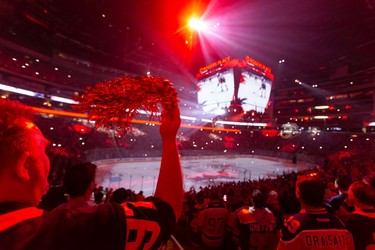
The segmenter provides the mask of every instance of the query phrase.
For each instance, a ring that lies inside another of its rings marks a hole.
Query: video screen
[[[272,82],[268,79],[262,76],[257,75],[243,68],[241,75],[241,79],[239,85],[238,93],[237,98],[242,103],[242,107],[244,111],[254,110],[263,114],[267,105],[270,97]]]
[[[198,103],[203,106],[204,112],[209,113],[219,113],[223,111],[229,107],[234,95],[234,82],[233,69],[229,69],[219,72],[200,80],[197,85],[198,87]]]
[[[226,109],[230,107],[232,101],[234,101],[241,104],[243,111],[251,111],[253,110],[260,113],[264,113],[265,109],[267,106],[270,96],[272,84],[271,80],[263,76],[260,76],[247,69],[242,69],[240,79],[238,85],[238,93],[235,93],[235,83],[233,69],[231,68],[206,77],[198,81],[198,102],[203,108],[204,112],[218,114],[223,113]]]

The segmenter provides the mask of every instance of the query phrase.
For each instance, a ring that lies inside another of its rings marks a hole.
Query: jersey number
[[[273,249],[270,247],[272,247],[275,241],[275,237],[277,237],[272,233],[268,232],[264,233],[256,232],[251,232],[250,237],[250,249],[264,250],[269,249]]]
[[[208,225],[207,229],[208,231],[213,233],[216,232],[223,232],[224,230],[225,221],[224,218],[209,218],[208,221]]]
[[[160,233],[160,226],[156,222],[152,221],[143,220],[135,219],[127,219],[127,230],[126,249],[150,249],[154,244],[158,237]]]

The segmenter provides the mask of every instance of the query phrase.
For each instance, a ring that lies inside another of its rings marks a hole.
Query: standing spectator
[[[344,214],[347,214],[354,211],[354,208],[347,203],[348,194],[348,190],[351,183],[351,180],[349,176],[345,175],[346,176],[340,176],[336,178],[335,182],[335,186],[337,190],[338,194],[334,196],[329,199],[328,203],[332,209],[332,212],[336,213],[337,216],[340,217]]]
[[[238,213],[239,226],[240,234],[240,246],[241,250],[260,249],[265,249],[269,250],[276,249],[279,238],[278,232],[276,229],[276,224],[275,219],[273,213],[269,209],[265,207],[267,200],[267,194],[258,189],[255,189],[252,194],[252,201],[254,206],[246,208],[241,209]]]
[[[145,200],[145,196],[143,195],[143,191],[139,191],[139,192],[136,196],[136,200],[139,201],[144,201]]]
[[[64,208],[75,209],[92,206],[97,204],[91,200],[92,195],[95,188],[95,180],[96,170],[97,166],[88,162],[72,165],[66,171],[63,180],[63,185],[68,195],[68,201],[62,204],[57,208],[61,209]]]
[[[279,201],[278,194],[275,190],[271,190],[268,194],[268,196],[266,206],[273,214],[275,217],[276,224],[276,228],[277,230],[281,229],[284,219],[284,218],[280,205]]]
[[[228,223],[228,230],[230,235],[233,242],[236,246],[239,246],[240,240],[239,242],[240,237],[240,234],[238,222],[238,218],[237,216],[239,212],[243,209],[247,209],[251,206],[250,197],[250,190],[246,187],[242,187],[240,191],[240,200],[236,202],[230,206],[230,212],[228,218],[227,225]]]
[[[212,191],[209,201],[208,205],[199,212],[198,219],[199,230],[201,234],[201,238],[204,245],[209,248],[218,249],[222,249],[223,245],[226,235],[226,225],[228,213],[229,213],[227,208],[223,206],[222,202],[219,200],[219,196],[217,191]]]
[[[289,249],[299,249],[304,250],[321,249],[333,249],[350,250],[354,249],[353,238],[342,222],[334,215],[326,211],[324,204],[325,187],[322,181],[314,174],[310,174],[303,176],[299,176],[296,185],[296,195],[300,203],[302,208],[300,212],[286,219],[281,230],[281,239],[278,245],[278,250]]]
[[[112,202],[120,204],[126,201],[130,201],[129,200],[131,194],[131,190],[127,190],[124,188],[119,188],[112,192],[109,198],[109,201]]]
[[[32,121],[29,115],[33,111],[18,103],[0,99],[0,158],[2,162],[0,173],[0,248],[8,250],[23,249],[53,250],[66,249],[156,249],[169,238],[182,209],[183,190],[181,169],[176,141],[176,136],[180,123],[179,108],[175,107],[168,111],[163,110],[160,129],[163,145],[163,150],[160,171],[155,196],[141,203],[136,202],[119,204],[109,203],[73,211],[69,209],[55,209],[43,217],[44,211],[35,207],[48,187],[47,179],[49,170],[49,161],[45,151],[48,143],[39,129]]]
[[[356,210],[343,218],[345,224],[353,236],[356,250],[362,250],[375,249],[375,189],[368,183],[364,181],[356,181],[350,186],[348,196],[349,194],[349,202],[353,204]]]
[[[94,192],[94,202],[97,204],[102,204],[104,201],[104,193],[101,191],[97,191],[99,192]]]
[[[50,211],[62,204],[66,202],[67,202],[67,198],[65,190],[63,186],[51,186],[48,190],[46,194],[43,195],[41,200],[37,207],[44,210],[49,211]]]
[[[194,245],[199,245],[201,242],[201,236],[199,230],[199,224],[198,220],[199,210],[194,208],[193,213],[193,217],[191,221],[190,226],[191,243]]]

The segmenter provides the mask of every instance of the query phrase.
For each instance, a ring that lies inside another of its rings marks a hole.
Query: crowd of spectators
[[[286,173],[275,178],[264,178],[264,179],[222,183],[199,188],[199,191],[192,188],[186,191],[183,213],[178,223],[176,236],[186,249],[197,247],[201,244],[197,221],[200,209],[206,206],[214,194],[218,202],[222,204],[229,212],[232,206],[242,199],[242,193],[246,190],[246,195],[244,199],[250,207],[251,203],[251,195],[253,191],[258,189],[268,194],[267,207],[274,213],[277,223],[277,228],[281,227],[282,221],[290,215],[298,212],[301,208],[295,193],[295,186],[298,175],[307,174],[302,172],[300,173],[293,172],[291,173]],[[360,156],[356,156],[333,154],[328,159],[325,166],[319,167],[313,170],[306,170],[310,173],[313,172],[318,174],[323,181],[325,188],[325,200],[333,213],[337,212],[338,208],[333,197],[347,192],[350,183],[361,180],[375,172],[375,163],[370,160],[366,161]],[[121,188],[114,191],[101,187],[97,187],[93,194],[95,202],[99,204],[110,199],[119,203],[126,201],[138,201],[144,199],[141,190],[138,194],[133,190]],[[234,249],[235,245],[230,236],[233,232],[229,230],[229,224],[227,228],[225,240],[221,246],[225,249]],[[60,197],[64,194],[59,186],[51,189],[51,192],[56,192]],[[72,162],[57,162],[56,165],[70,165]],[[63,197],[58,201],[63,202]],[[59,174],[63,177],[63,172]],[[347,196],[342,201],[346,200]]]
[[[178,135],[178,144],[181,156],[187,155],[228,154],[252,154],[288,158],[293,162],[315,159],[319,166],[315,169],[299,173],[288,173],[272,178],[223,183],[201,187],[197,191],[193,188],[186,190],[183,212],[178,222],[175,235],[185,249],[203,247],[211,242],[202,236],[202,226],[199,218],[210,203],[221,209],[221,215],[224,219],[222,241],[211,246],[220,249],[235,249],[239,243],[235,239],[236,229],[230,219],[238,202],[248,206],[257,206],[256,201],[259,193],[266,194],[267,198],[264,205],[259,204],[273,213],[275,220],[275,230],[281,229],[284,219],[299,212],[301,208],[296,192],[296,183],[299,175],[312,174],[319,176],[325,188],[324,198],[327,209],[344,220],[353,210],[353,204],[347,204],[349,184],[339,181],[346,178],[350,184],[364,180],[375,173],[374,155],[375,149],[375,134],[346,133],[322,131],[318,133],[303,132],[298,136],[286,139],[258,128],[232,126],[241,132],[227,132],[191,129],[187,127],[181,128]],[[97,131],[89,122],[74,118],[65,118],[45,115],[38,118],[36,122],[51,144],[48,152],[51,162],[51,170],[49,174],[49,183],[53,186],[44,197],[40,205],[47,210],[51,210],[66,201],[66,190],[61,185],[69,167],[79,162],[111,158],[160,156],[162,147],[160,136],[156,135],[159,127],[148,124],[134,124],[134,129],[123,137],[107,131]],[[72,77],[61,79],[51,69],[47,70],[47,63],[27,57],[15,59],[13,52],[2,50],[0,54],[0,60],[7,62],[2,65],[3,69],[19,74],[31,76],[47,82],[80,86],[78,82]],[[119,203],[126,201],[144,201],[142,190],[138,191],[121,188],[113,191],[102,187],[97,187],[92,194],[92,200],[99,204],[109,201]],[[36,104],[34,98],[23,97],[25,103]],[[13,79],[4,73],[1,77],[8,81]],[[31,59],[33,63],[32,71],[26,64],[31,64]],[[85,83],[95,80],[91,77]],[[85,78],[78,77],[80,82]],[[211,126],[211,124],[198,124]]]
[[[363,181],[374,184],[375,163],[371,161],[363,161],[357,158],[330,159],[325,166],[298,172],[285,173],[274,178],[262,178],[255,180],[219,183],[207,186],[201,186],[197,190],[193,187],[185,191],[182,215],[178,221],[175,236],[184,249],[236,249],[240,243],[238,239],[238,208],[253,207],[258,200],[264,198],[264,210],[272,212],[274,220],[273,230],[278,231],[282,228],[284,220],[297,213],[301,210],[301,205],[296,194],[296,184],[299,176],[316,176],[324,186],[324,206],[330,213],[335,215],[343,221],[347,221],[348,217],[354,210],[353,203],[349,202],[348,191],[351,184]],[[98,205],[107,201],[121,203],[126,201],[131,202],[145,200],[141,190],[137,193],[133,190],[122,188],[111,190],[101,187],[97,187],[92,194],[92,198]],[[215,211],[215,217],[219,213],[221,217],[225,218],[222,230],[221,240],[214,242],[203,237],[204,231],[203,219],[199,219],[213,207]],[[60,186],[51,188],[49,192],[55,192],[56,196],[61,198],[64,193]],[[65,202],[63,198],[57,202]],[[280,235],[275,235],[277,240]]]
[[[225,235],[219,249],[237,249],[236,241],[232,237],[234,233],[231,223],[230,213],[236,210],[236,204],[241,201],[243,205],[249,207],[255,205],[252,200],[255,190],[259,190],[267,195],[267,201],[265,207],[272,211],[275,217],[276,228],[280,229],[285,219],[301,210],[300,204],[296,195],[296,183],[298,176],[305,175],[317,175],[324,185],[325,189],[324,203],[327,210],[336,215],[341,219],[345,219],[348,214],[355,209],[348,204],[348,190],[351,183],[364,180],[370,176],[374,176],[375,163],[371,162],[367,163],[367,168],[355,166],[354,162],[349,159],[343,159],[340,161],[335,161],[329,162],[325,168],[320,167],[296,173],[289,173],[278,176],[274,179],[267,178],[255,180],[222,183],[199,188],[199,191],[192,188],[185,193],[185,199],[183,213],[178,223],[177,239],[189,249],[202,247],[204,250],[206,246],[201,237],[202,231],[198,230],[198,220],[200,212],[212,201],[210,199],[213,195],[218,197],[220,203],[230,212],[225,216],[227,223],[225,227]],[[336,186],[340,183],[340,187]]]

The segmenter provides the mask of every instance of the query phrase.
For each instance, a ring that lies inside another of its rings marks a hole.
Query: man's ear
[[[23,181],[28,181],[30,180],[30,176],[28,162],[30,154],[27,150],[26,152],[23,152],[18,158],[17,163],[16,161],[17,166],[16,167],[16,171],[17,177],[21,179]]]

